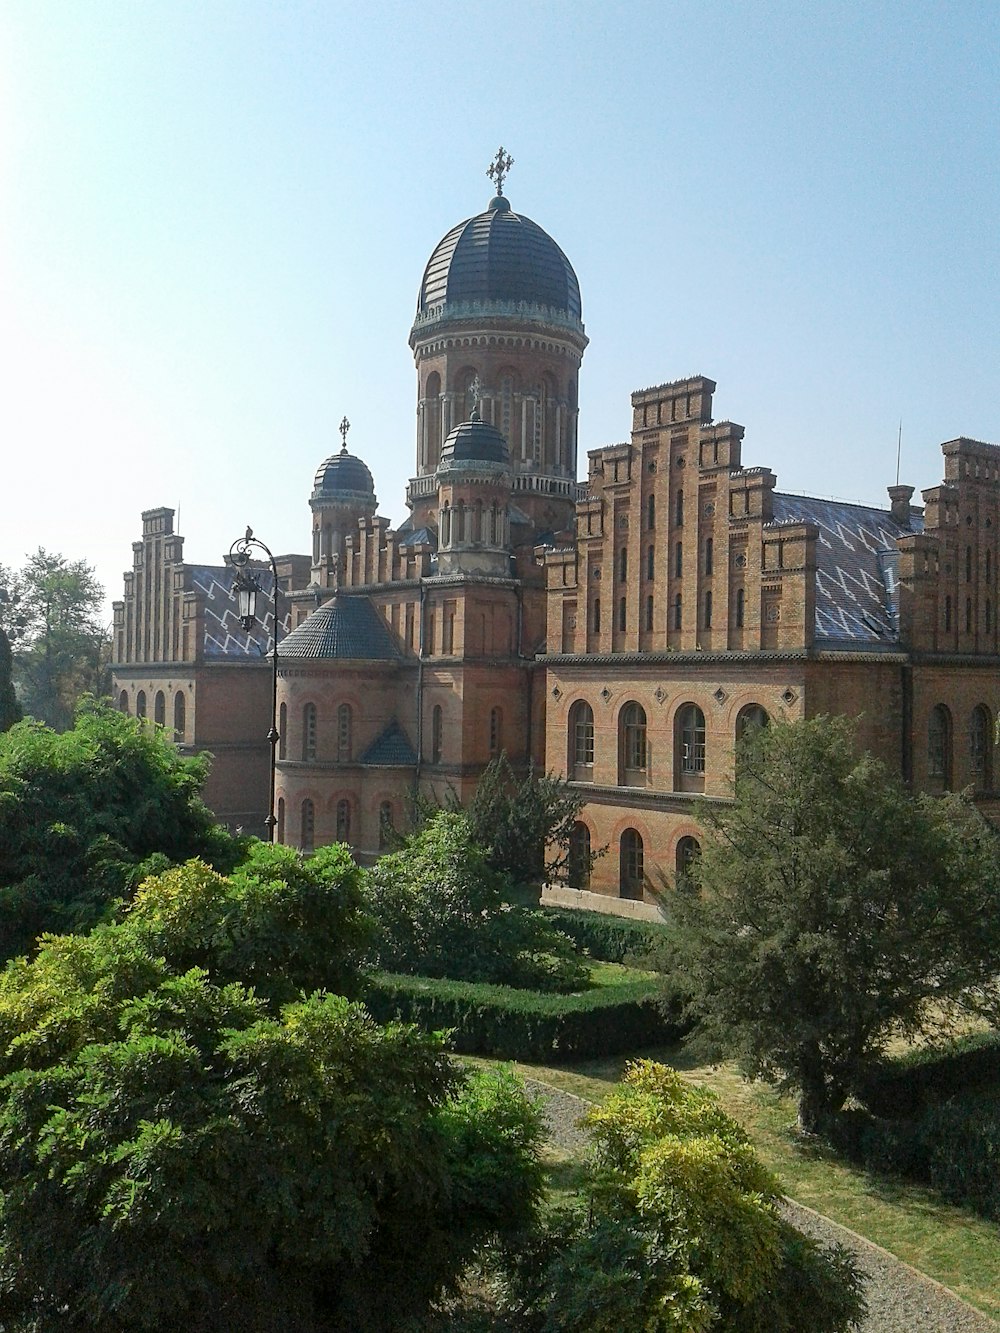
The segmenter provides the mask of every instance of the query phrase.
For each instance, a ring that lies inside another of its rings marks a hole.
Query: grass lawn
[[[794,1133],[795,1104],[764,1085],[746,1083],[731,1065],[699,1066],[682,1047],[652,1049],[643,1053],[675,1068],[690,1080],[713,1089],[726,1111],[746,1127],[762,1160],[779,1176],[786,1194],[878,1244],[923,1273],[940,1282],[995,1319],[1000,1320],[1000,1227],[939,1201],[930,1192],[903,1182],[873,1179],[820,1147],[806,1144]],[[620,1076],[627,1057],[613,1057],[561,1067],[517,1066],[520,1073],[592,1101],[601,1101]],[[572,1164],[562,1159],[553,1159],[553,1187],[558,1191],[573,1187]]]

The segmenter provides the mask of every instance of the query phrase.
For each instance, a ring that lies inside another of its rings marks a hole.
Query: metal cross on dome
[[[342,450],[346,453],[346,444],[347,434],[350,428],[350,423],[345,414],[339,426],[339,431],[342,437]]]
[[[486,174],[494,182],[498,197],[502,196],[504,181],[514,163],[513,159],[505,150],[501,145]]]

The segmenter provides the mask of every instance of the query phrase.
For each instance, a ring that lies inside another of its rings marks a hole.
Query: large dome
[[[374,497],[374,482],[370,471],[363,460],[347,452],[345,448],[323,461],[315,475],[313,499],[337,497],[348,494],[352,496],[361,495]]]
[[[417,320],[434,308],[472,303],[523,303],[545,307],[579,324],[582,315],[579,285],[570,262],[555,241],[531,219],[513,212],[506,198],[497,195],[484,212],[457,225],[438,243],[426,267],[418,299]]]

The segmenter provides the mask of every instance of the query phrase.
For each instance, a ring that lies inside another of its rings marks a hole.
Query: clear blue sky
[[[579,274],[589,345],[581,376],[581,448],[627,438],[631,390],[697,372],[717,379],[716,414],[745,424],[744,462],[774,468],[781,488],[879,503],[894,480],[897,428],[902,418],[902,479],[923,489],[941,479],[940,442],[960,434],[1000,441],[1000,172],[1000,6],[995,2],[597,3],[592,0],[365,4],[184,0],[0,0],[0,564],[17,564],[38,545],[94,563],[111,599],[119,596],[144,507],[178,506],[187,559],[215,562],[249,523],[277,552],[309,549],[309,494],[316,465],[339,446],[338,420],[351,418],[350,447],[371,465],[383,512],[399,523],[415,450],[415,375],[407,340],[423,265],[453,223],[484,209],[492,191],[484,171],[500,142],[514,155],[507,197],[557,239]]]

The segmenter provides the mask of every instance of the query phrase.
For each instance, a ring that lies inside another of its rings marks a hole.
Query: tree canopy
[[[992,983],[1000,956],[1000,877],[997,836],[969,802],[955,795],[942,799],[911,795],[872,755],[856,755],[852,728],[845,719],[820,718],[750,730],[739,751],[732,804],[703,806],[700,814],[710,833],[688,879],[664,899],[675,928],[669,966],[677,983],[688,993],[698,1035],[714,1052],[736,1056],[745,1072],[798,1090],[802,1128],[813,1130],[857,1087],[864,1068],[894,1034],[922,1032],[944,1005]]]
[[[81,706],[73,729],[60,734],[35,721],[25,719],[0,736],[0,961],[28,949],[42,931],[84,930],[99,920],[113,901],[131,892],[147,870],[200,855],[221,869],[231,868],[241,851],[240,845],[218,826],[199,796],[209,763],[204,757],[184,758],[152,728],[92,701]]]
[[[85,560],[72,561],[39,548],[18,572],[0,568],[0,586],[4,593],[0,616],[14,653],[14,672],[24,712],[60,731],[72,725],[76,702],[83,693],[104,693],[103,649],[109,634],[99,618],[105,593],[92,568]]]

